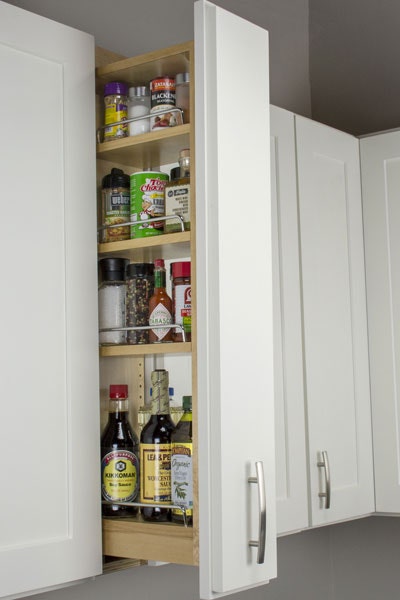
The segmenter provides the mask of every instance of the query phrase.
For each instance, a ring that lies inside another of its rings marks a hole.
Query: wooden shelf
[[[120,345],[100,346],[100,356],[104,357],[115,356],[136,356],[162,354],[191,353],[192,347],[190,342],[173,342],[169,343],[162,343],[133,345]]]
[[[130,259],[132,261],[152,261],[156,258],[173,259],[177,259],[186,256],[190,256],[190,246],[191,234],[189,230],[184,232],[170,233],[161,235],[107,243],[102,243],[98,245],[98,254],[103,257],[108,256],[117,256]]]
[[[176,163],[179,155],[180,150],[190,147],[190,124],[184,124],[135,136],[130,136],[117,140],[113,140],[97,144],[97,158],[114,162],[141,170],[151,169],[164,164]]]
[[[139,518],[135,519],[111,519],[103,518],[103,550],[105,555],[130,558],[134,559],[138,557],[142,560],[151,560],[189,565],[196,564],[194,556],[194,535],[193,528],[169,523],[158,524],[145,522]]]

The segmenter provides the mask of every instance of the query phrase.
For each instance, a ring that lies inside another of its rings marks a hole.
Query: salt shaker
[[[99,316],[99,329],[118,328],[125,327],[126,301],[126,292],[125,271],[128,260],[121,258],[105,258],[99,261],[102,279],[98,292]],[[126,344],[126,331],[114,331],[104,332],[100,331],[99,336],[99,342],[104,345],[121,344]]]
[[[129,87],[128,116],[128,118],[136,118],[149,115],[150,111],[150,90],[145,86]],[[145,133],[150,130],[150,118],[145,118],[137,121],[133,121],[129,123],[129,135],[133,136]]]

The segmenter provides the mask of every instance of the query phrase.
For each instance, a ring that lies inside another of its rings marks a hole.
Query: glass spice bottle
[[[185,230],[190,230],[190,149],[182,149],[179,154],[179,164],[180,174],[178,179],[173,179],[165,185],[164,193],[165,199],[165,215],[179,215],[183,218]],[[165,232],[168,233],[181,231],[181,222],[177,220],[166,220],[164,228]]]
[[[102,504],[102,515],[107,516],[117,516],[122,517],[136,515],[138,511],[138,507],[131,507],[112,504],[113,501],[124,502],[138,502],[140,476],[139,471],[139,441],[129,422],[128,409],[128,385],[122,384],[118,385],[110,385],[109,400],[109,412],[108,421],[101,438],[101,466],[102,498],[111,504]]]
[[[192,444],[192,396],[184,396],[182,404],[184,412],[171,438],[171,477],[172,503],[186,509],[186,516],[188,524],[192,524],[193,512],[193,478],[192,459],[193,455]],[[183,522],[183,513],[177,509],[172,509],[172,521],[179,522]]]
[[[164,325],[167,327],[162,327],[149,330],[149,343],[168,342],[172,341],[172,328],[167,326],[172,323],[172,300],[166,290],[166,273],[164,259],[156,259],[154,262],[154,293],[149,302],[149,325]]]
[[[173,316],[173,320],[175,324],[183,326],[185,333],[185,341],[191,341],[191,262],[189,261],[171,263],[170,270],[171,270],[172,290]],[[182,329],[178,328],[174,328],[173,333],[173,341],[178,342],[183,341]]]
[[[151,407],[151,415],[149,420],[142,430],[140,440],[141,488],[141,503],[171,504],[171,436],[175,428],[169,413],[169,399],[168,392],[169,376],[168,371],[160,368],[151,373],[152,390]],[[165,521],[170,519],[170,509],[161,507],[142,507],[141,511],[144,519],[151,521]]]
[[[120,328],[125,327],[126,315],[126,292],[125,271],[128,260],[121,258],[105,258],[99,261],[102,282],[99,287],[98,294],[99,322],[99,330],[103,329]],[[126,344],[126,331],[99,331],[99,342],[104,345],[113,344]]]
[[[126,327],[132,327],[147,326],[149,323],[149,301],[154,292],[154,265],[151,263],[133,263],[127,266],[126,278],[127,286],[126,313]],[[127,344],[147,344],[149,340],[149,330],[140,330],[136,331],[127,331]]]

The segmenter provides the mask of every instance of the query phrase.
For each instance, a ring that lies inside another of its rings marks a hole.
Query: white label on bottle
[[[191,285],[189,284],[187,285],[181,284],[175,286],[174,292],[175,296],[175,314],[174,316],[176,324],[182,325],[184,317],[191,317]],[[180,332],[180,329],[176,328],[176,332]]]
[[[163,304],[159,303],[154,309],[151,314],[149,318],[149,326],[160,325],[170,325],[172,322],[172,315],[168,310]],[[166,336],[170,329],[171,328],[158,328],[153,330],[152,330],[159,340],[162,340]]]
[[[172,444],[171,467],[171,479],[172,503],[187,509],[193,509],[193,487],[192,464],[192,443],[185,443],[176,442]]]

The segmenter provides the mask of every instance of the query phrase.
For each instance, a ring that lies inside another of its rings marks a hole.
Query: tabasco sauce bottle
[[[109,402],[109,414],[108,421],[101,438],[101,463],[102,499],[111,503],[102,505],[102,514],[106,516],[129,516],[136,515],[138,511],[137,507],[121,506],[112,502],[137,502],[139,493],[139,441],[130,424],[128,416],[128,385],[110,385]]]
[[[169,413],[169,402],[168,385],[169,381],[168,372],[162,369],[157,369],[151,373],[152,388],[151,411],[150,419],[141,432],[140,445],[141,477],[141,502],[171,505],[171,436],[174,430],[174,426]],[[170,519],[170,508],[148,506],[141,509],[143,518],[150,521],[165,521]]]
[[[172,328],[167,326],[172,324],[172,300],[166,290],[166,273],[164,259],[158,259],[154,261],[154,292],[149,301],[149,325],[166,325],[166,326],[149,330],[149,343],[168,342],[172,341]]]

